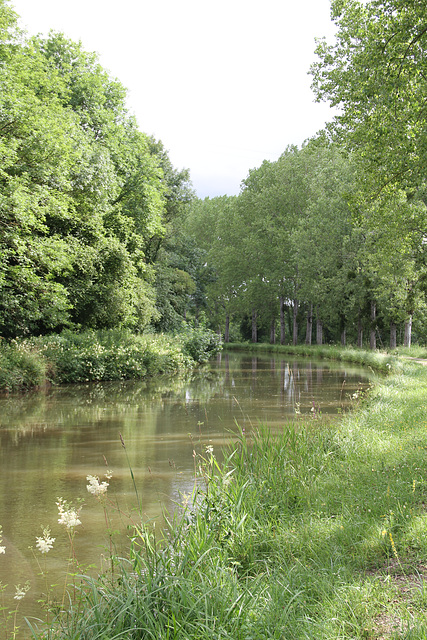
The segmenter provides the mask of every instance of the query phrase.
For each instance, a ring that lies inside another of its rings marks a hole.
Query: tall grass
[[[44,633],[34,631],[34,638],[53,640],[149,639],[204,640],[305,639],[328,640],[396,638],[426,639],[427,620],[427,518],[425,506],[427,491],[426,431],[427,427],[427,368],[404,361],[352,412],[334,424],[315,417],[308,421],[298,417],[273,434],[266,425],[249,436],[242,430],[236,443],[229,448],[221,465],[211,447],[199,454],[194,495],[186,496],[169,519],[165,532],[157,535],[153,526],[142,522],[133,529],[128,557],[120,561],[120,572],[113,578],[84,579],[77,600]]]

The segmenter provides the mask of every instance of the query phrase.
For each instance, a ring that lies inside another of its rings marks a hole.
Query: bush
[[[169,338],[153,335],[147,336],[131,334],[127,331],[88,331],[78,334],[66,330],[60,335],[34,339],[44,351],[46,358],[53,363],[56,383],[83,382],[93,380],[102,381],[126,379],[138,379],[166,373],[175,373],[186,368],[192,364],[184,355],[180,347]]]
[[[0,343],[0,389],[9,392],[15,389],[24,389],[44,384],[46,378],[47,362],[37,349],[28,343],[19,343],[15,341],[9,344]]]
[[[213,331],[202,327],[198,327],[196,328],[187,328],[184,333],[180,335],[182,343],[183,352],[190,357],[197,363],[202,363],[206,362],[214,355],[222,349],[221,337]]]
[[[175,374],[186,370],[194,366],[196,361],[189,354],[184,352],[181,340],[169,336],[159,335],[135,335],[127,331],[113,330],[96,331],[90,330],[79,334],[67,330],[58,335],[43,336],[19,342],[15,341],[0,346],[0,389],[9,391],[41,385],[47,381],[58,384],[94,381],[105,381],[129,379],[140,379],[165,374]],[[209,340],[206,340],[205,349],[209,349]]]

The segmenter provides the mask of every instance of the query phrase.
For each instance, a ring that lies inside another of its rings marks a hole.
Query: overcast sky
[[[329,0],[135,0],[11,0],[27,32],[47,34],[50,29],[63,32],[72,40],[81,40],[85,49],[99,54],[101,64],[128,89],[128,108],[135,114],[141,130],[162,140],[176,169],[189,168],[193,184],[199,197],[237,194],[250,168],[258,167],[264,159],[275,161],[289,144],[300,145],[324,126],[333,116],[327,104],[315,104],[310,85],[309,66],[314,60],[315,36],[332,39],[333,29],[329,14]]]

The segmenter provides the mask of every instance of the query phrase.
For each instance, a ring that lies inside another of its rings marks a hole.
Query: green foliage
[[[24,343],[18,343],[4,344],[0,341],[0,391],[11,392],[9,391],[24,390],[34,387],[41,386],[46,383],[46,378],[48,370],[48,363],[39,349],[31,345]]]
[[[250,339],[256,322],[259,338],[275,340],[279,317],[281,324],[281,340],[285,342],[312,340],[312,326],[302,327],[303,321],[310,315],[317,322],[328,342],[348,341],[356,343],[372,330],[385,345],[392,326],[402,325],[414,316],[415,335],[422,341],[422,328],[426,305],[426,254],[425,249],[426,208],[421,189],[411,195],[393,188],[370,202],[363,193],[364,173],[357,158],[346,154],[343,147],[329,141],[325,134],[320,134],[299,148],[289,147],[276,162],[265,162],[258,168],[250,171],[237,198],[218,198],[196,202],[187,216],[186,228],[207,252],[207,264],[214,271],[215,279],[206,289],[211,327],[223,327],[227,316],[241,322],[250,319],[245,336]],[[377,317],[371,321],[371,307],[375,302]]]
[[[368,169],[366,177],[371,186],[378,179],[382,185],[394,182],[401,186],[417,186],[425,180],[425,160],[426,156],[425,135],[426,117],[424,103],[426,76],[426,60],[425,55],[427,40],[425,8],[421,2],[410,2],[395,0],[382,0],[363,3],[353,0],[337,0],[332,3],[332,17],[337,27],[334,45],[329,45],[323,40],[318,43],[317,52],[320,60],[312,66],[313,87],[319,99],[326,99],[342,111],[335,119],[335,130],[349,147],[358,151]]]
[[[140,379],[167,374],[180,374],[217,351],[219,346],[208,332],[196,332],[195,346],[191,349],[191,339],[187,333],[184,338],[161,335],[137,335],[125,330],[90,330],[80,333],[65,330],[60,334],[39,337],[8,343],[0,342],[0,390],[13,391],[49,383],[57,384],[107,380]],[[193,360],[189,351],[202,360]]]
[[[153,263],[164,236],[167,224],[182,211],[192,196],[187,172],[174,170],[162,145],[139,131],[134,119],[127,114],[125,88],[100,66],[96,54],[86,52],[80,43],[71,42],[61,34],[51,33],[46,39],[39,37],[27,39],[18,30],[14,14],[4,1],[0,5],[0,23],[4,36],[0,50],[0,81],[2,88],[0,99],[0,223],[4,232],[0,238],[0,335],[6,338],[44,333],[72,326],[85,328],[130,327],[139,332],[156,318]]]
[[[204,327],[187,327],[180,333],[180,338],[184,354],[188,355],[193,360],[198,363],[206,363],[212,356],[217,354],[222,349],[221,337],[215,332]]]
[[[336,142],[352,152],[358,168],[357,179],[349,198],[354,217],[361,226],[365,241],[362,254],[371,282],[370,299],[375,299],[382,305],[384,318],[395,324],[411,320],[414,314],[422,313],[425,306],[425,291],[423,285],[426,267],[424,242],[427,214],[423,194],[425,190],[425,137],[426,117],[424,105],[427,36],[425,8],[419,3],[382,0],[361,3],[356,0],[332,1],[332,17],[337,27],[334,44],[327,44],[325,40],[319,41],[316,52],[320,59],[312,66],[313,86],[318,99],[326,99],[340,111],[328,128]]]
[[[32,340],[49,361],[54,372],[54,381],[58,383],[83,382],[97,380],[141,379],[150,376],[183,371],[191,363],[185,357],[178,345],[164,336],[138,336],[125,331],[115,330],[89,331],[79,334],[68,331],[56,336],[48,336]]]

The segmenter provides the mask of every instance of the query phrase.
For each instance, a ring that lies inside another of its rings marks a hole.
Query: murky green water
[[[222,445],[231,439],[238,429],[236,422],[248,432],[255,425],[266,422],[276,429],[299,410],[303,414],[332,414],[349,408],[352,394],[369,384],[369,373],[362,369],[323,361],[291,360],[276,356],[257,356],[231,353],[223,354],[188,381],[179,380],[80,385],[51,389],[46,392],[0,398],[0,521],[6,553],[0,556],[0,581],[8,585],[3,594],[8,607],[14,608],[15,585],[30,581],[31,589],[20,605],[23,612],[34,615],[37,610],[35,603],[45,589],[45,582],[36,576],[40,570],[36,558],[48,572],[48,583],[63,583],[69,549],[66,532],[58,523],[57,497],[75,501],[82,497],[85,501],[81,514],[82,526],[77,529],[75,544],[78,561],[83,564],[98,563],[107,544],[104,510],[86,490],[86,476],[90,474],[102,476],[108,468],[114,471],[107,496],[119,505],[124,514],[130,514],[137,501],[128,465],[132,468],[145,517],[161,520],[162,509],[180,500],[180,493],[191,493],[194,485],[194,452],[203,453],[207,445],[212,445],[218,456]],[[36,538],[48,524],[56,540],[54,548],[44,557],[35,549]],[[114,528],[129,524],[127,516],[117,514],[113,516]],[[120,433],[126,448],[121,445]]]

